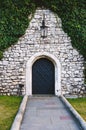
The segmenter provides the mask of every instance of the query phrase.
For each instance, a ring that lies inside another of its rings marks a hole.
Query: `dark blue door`
[[[49,60],[45,58],[42,58],[38,60],[33,64],[32,69],[32,94],[54,94],[54,89],[55,89],[54,85],[55,79],[55,71],[53,63]]]

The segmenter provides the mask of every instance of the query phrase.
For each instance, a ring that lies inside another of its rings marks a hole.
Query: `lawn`
[[[76,99],[67,99],[71,104],[77,111],[83,118],[86,122],[86,98],[78,98]]]
[[[15,116],[18,110],[20,104],[22,100],[22,97],[14,96],[0,96],[0,130],[10,130],[10,128],[14,119]]]

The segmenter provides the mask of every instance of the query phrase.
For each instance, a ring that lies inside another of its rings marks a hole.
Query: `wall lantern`
[[[42,26],[40,26],[41,32],[41,36],[42,38],[46,38],[47,36],[48,30],[48,26],[45,26],[45,14],[43,14]]]

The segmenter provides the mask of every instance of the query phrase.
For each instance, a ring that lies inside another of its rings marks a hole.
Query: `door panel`
[[[33,64],[32,69],[32,94],[54,94],[54,88],[55,76],[55,72],[53,63],[49,60],[45,58],[42,58],[38,60]]]

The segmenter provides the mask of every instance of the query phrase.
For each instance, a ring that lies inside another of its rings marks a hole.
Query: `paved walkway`
[[[23,121],[22,120],[22,124],[20,130],[82,130],[79,125],[78,123],[71,114],[68,110],[63,104],[58,97],[52,97],[46,96],[44,97],[31,97],[29,98],[27,103],[26,110]]]

